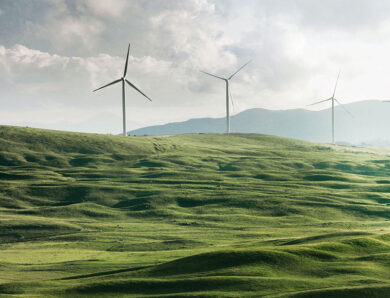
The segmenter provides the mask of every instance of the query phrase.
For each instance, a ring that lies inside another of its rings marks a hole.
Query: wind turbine
[[[92,91],[94,92],[96,91],[104,88],[117,83],[122,82],[122,102],[123,122],[123,136],[126,136],[127,132],[126,131],[126,116],[125,95],[125,82],[133,88],[140,93],[150,101],[153,101],[126,78],[128,62],[130,48],[130,44],[129,42],[128,48],[123,76],[121,78],[114,81],[101,87],[94,90]]]
[[[308,105],[309,106],[315,105],[324,102],[331,101],[332,103],[332,144],[335,144],[335,133],[334,135],[335,127],[335,121],[334,110],[335,102],[337,102],[346,112],[352,116],[353,116],[335,97],[337,86],[341,71],[339,71],[336,81],[334,91],[332,97],[312,104]]]
[[[229,97],[230,93],[229,88],[229,80],[233,78],[236,74],[248,64],[252,61],[249,61],[246,63],[233,73],[230,77],[226,78],[221,77],[202,71],[201,72],[208,75],[222,80],[225,81],[226,85],[226,123],[227,127],[226,132],[228,135],[230,132],[230,118],[229,101]]]

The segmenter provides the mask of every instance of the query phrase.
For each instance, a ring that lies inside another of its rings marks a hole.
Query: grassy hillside
[[[109,297],[128,296],[181,297],[185,296],[208,297],[234,296],[351,297],[385,297],[390,295],[390,151],[374,149],[330,146],[260,135],[225,135],[209,134],[156,137],[123,137],[72,133],[0,126],[0,296],[30,297],[65,296],[71,297],[105,295]]]

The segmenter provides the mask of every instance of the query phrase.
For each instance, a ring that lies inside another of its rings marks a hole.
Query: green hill
[[[125,137],[73,133],[0,126],[0,296],[31,297],[65,296],[72,297],[105,295],[109,297],[131,296],[174,297],[268,296],[319,297],[385,297],[390,295],[390,150],[382,149],[333,146],[255,134],[235,134],[231,135],[203,134],[150,137]]]

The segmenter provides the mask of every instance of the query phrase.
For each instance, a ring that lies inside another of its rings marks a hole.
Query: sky
[[[233,78],[230,85],[233,103],[233,114],[252,108],[281,109],[305,108],[310,103],[328,98],[332,95],[337,73],[342,69],[336,97],[344,103],[370,99],[390,99],[389,77],[390,73],[390,1],[386,0],[130,0],[0,0],[0,124],[100,133],[120,133],[122,128],[121,85],[115,85],[96,92],[92,90],[121,77],[123,72],[128,42],[131,46],[127,78],[151,98],[151,103],[130,87],[126,89],[127,101],[127,125],[129,130],[147,126],[204,117],[225,117],[225,86],[223,81],[204,75],[201,70],[227,77],[250,59],[250,64]],[[313,107],[319,109],[328,108],[329,102]]]

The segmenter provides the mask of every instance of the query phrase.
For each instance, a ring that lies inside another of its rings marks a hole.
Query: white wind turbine
[[[308,105],[309,106],[315,105],[324,102],[331,101],[332,103],[332,144],[335,144],[335,119],[334,112],[335,102],[337,102],[346,112],[352,116],[354,116],[335,98],[336,90],[340,74],[341,71],[339,71],[336,81],[334,91],[332,97],[312,104]]]
[[[226,131],[229,135],[230,131],[230,118],[229,101],[229,97],[230,93],[229,88],[229,80],[233,78],[236,74],[248,64],[252,61],[248,61],[229,77],[227,78],[220,77],[206,72],[202,71],[201,72],[208,75],[222,80],[225,81],[226,85],[226,123],[227,127]]]
[[[130,47],[130,42],[129,44],[126,59],[125,67],[123,76],[119,79],[116,80],[97,89],[93,90],[93,92],[104,88],[117,83],[122,82],[122,102],[123,122],[123,136],[126,136],[127,132],[126,131],[126,115],[125,94],[125,82],[149,100],[152,101],[152,100],[127,79],[126,78],[128,62]]]

